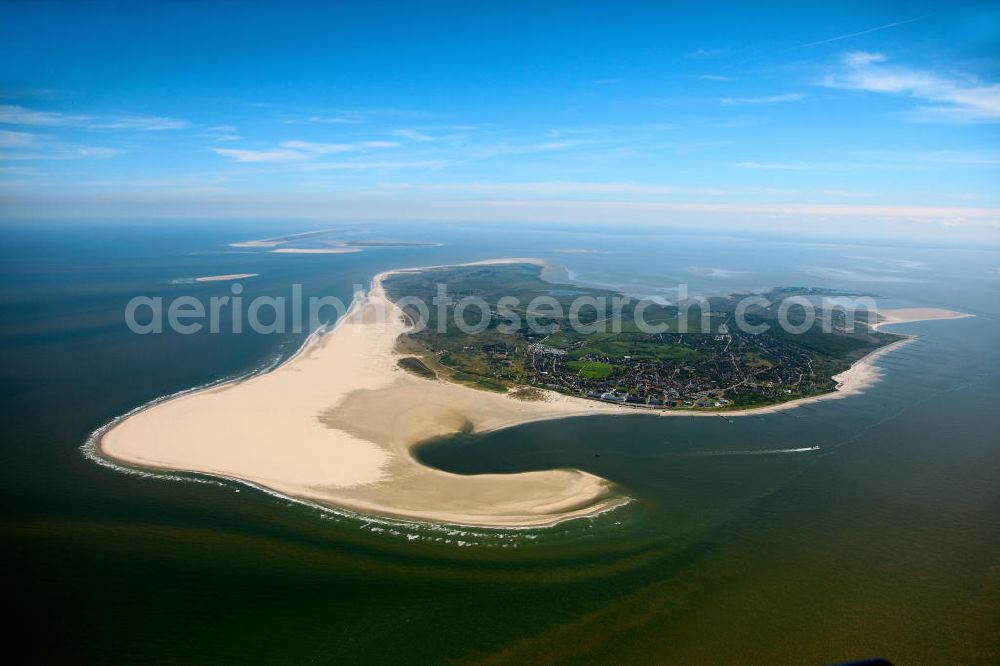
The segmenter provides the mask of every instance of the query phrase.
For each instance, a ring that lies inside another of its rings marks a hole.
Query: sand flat
[[[362,248],[352,248],[344,247],[342,248],[279,248],[268,251],[273,253],[286,254],[344,254],[361,252]]]
[[[277,246],[285,242],[280,240],[253,240],[251,241],[245,241],[229,243],[229,247],[242,248],[264,248]]]
[[[197,282],[230,281],[256,277],[260,274],[254,273],[239,273],[237,274],[231,274],[197,277],[193,279]]]
[[[874,328],[895,324],[923,321],[956,319],[972,317],[976,315],[939,308],[930,308],[916,307],[914,308],[902,308],[882,309],[878,310],[879,321]]]
[[[386,297],[381,281],[390,274],[438,267],[385,272],[375,277],[371,292],[358,300],[330,332],[313,334],[296,355],[271,372],[179,396],[135,413],[102,433],[97,450],[115,461],[144,467],[199,472],[244,480],[288,496],[358,512],[412,520],[495,527],[541,526],[605,511],[629,501],[607,481],[582,471],[567,469],[511,474],[457,475],[422,466],[411,455],[412,447],[422,441],[468,429],[483,432],[534,421],[593,414],[657,414],[663,416],[739,416],[777,412],[803,404],[858,394],[880,377],[876,359],[913,340],[908,338],[873,352],[836,377],[839,390],[828,394],[750,410],[700,412],[651,410],[604,403],[547,391],[541,401],[525,401],[448,382],[414,376],[398,367],[397,339],[409,329],[402,311]],[[884,311],[882,324],[966,316],[955,312],[924,308]],[[534,259],[515,258],[476,263],[545,263]]]

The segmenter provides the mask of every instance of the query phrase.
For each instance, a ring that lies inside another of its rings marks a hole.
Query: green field
[[[592,379],[605,379],[614,375],[616,371],[621,370],[620,366],[594,361],[570,361],[565,364],[569,369],[575,371],[581,378]]]

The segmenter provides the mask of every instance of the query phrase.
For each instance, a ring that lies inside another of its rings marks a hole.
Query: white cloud
[[[242,137],[238,134],[238,127],[231,125],[221,125],[217,126],[206,127],[205,136],[210,139],[216,141],[224,142],[241,140]]]
[[[98,129],[126,129],[146,131],[156,131],[184,129],[191,125],[186,121],[167,117],[143,116],[125,116],[106,122],[91,124],[90,127]]]
[[[286,149],[258,150],[238,149],[211,148],[212,151],[222,156],[230,158],[237,162],[283,162],[302,161],[312,158],[307,154],[299,151]]]
[[[61,151],[61,159],[109,158],[119,155],[122,151],[114,148],[93,146],[68,146]]]
[[[403,128],[390,131],[390,134],[405,139],[417,142],[431,142],[436,140],[435,137],[420,131],[412,129]]]
[[[91,116],[70,115],[57,112],[41,111],[32,110],[18,105],[0,105],[0,123],[18,125],[54,126],[77,125],[91,120]]]
[[[734,98],[730,97],[722,98],[719,102],[724,106],[757,105],[775,104],[789,102],[795,102],[803,100],[804,96],[799,93],[788,93],[768,96],[745,98]]]
[[[296,150],[315,155],[322,155],[356,151],[368,149],[391,148],[397,147],[401,144],[391,141],[367,141],[355,143],[342,144],[338,143],[319,143],[303,141],[285,141],[279,144],[282,148]]]
[[[1000,121],[1000,84],[984,82],[973,76],[937,73],[932,71],[887,64],[888,58],[880,53],[858,51],[842,54],[842,71],[827,76],[821,83],[827,87],[906,96],[932,103],[932,106],[917,105],[915,118],[925,120],[958,121]]]
[[[322,116],[315,115],[307,118],[308,122],[323,124],[360,124],[364,122],[362,118],[356,115]]]
[[[932,206],[825,204],[761,203],[693,203],[567,200],[531,200],[504,200],[482,201],[476,203],[511,209],[525,208],[537,215],[547,207],[566,211],[579,210],[639,211],[659,213],[680,212],[757,215],[786,215],[793,219],[797,216],[806,215],[829,219],[840,218],[858,218],[874,220],[900,219],[907,222],[942,224],[950,226],[984,226],[993,230],[1000,229],[1000,208],[987,208]]]
[[[191,125],[186,121],[168,117],[146,116],[124,116],[108,119],[96,119],[92,116],[67,114],[53,111],[40,111],[17,105],[0,105],[0,123],[9,125],[85,127],[92,129],[114,129],[154,131],[184,129]]]
[[[36,135],[30,133],[10,131],[0,131],[0,147],[4,148],[17,147],[22,147],[30,145],[37,139]]]
[[[115,148],[66,143],[48,134],[33,133],[17,131],[0,130],[0,151],[0,160],[11,161],[61,160],[115,157],[123,151]]]
[[[302,169],[309,171],[340,170],[385,170],[400,169],[441,168],[446,164],[439,160],[423,160],[421,161],[373,161],[359,162],[355,161],[333,162],[325,162],[306,165]]]
[[[694,193],[713,196],[723,194],[721,190],[710,188],[691,188],[660,184],[647,184],[628,182],[541,181],[537,182],[459,182],[412,185],[404,184],[387,184],[382,187],[388,189],[396,188],[432,192],[447,192],[501,195],[590,196],[610,195],[658,196],[682,193]]]
[[[731,81],[731,77],[722,75],[712,74],[704,74],[699,76],[700,80],[722,82]]]
[[[104,159],[114,157],[121,154],[121,150],[107,147],[80,145],[56,145],[52,147],[37,147],[34,152],[0,152],[0,161],[22,161],[55,160],[95,159]]]
[[[232,159],[237,162],[269,162],[273,163],[305,161],[312,160],[327,155],[351,152],[362,152],[372,149],[382,149],[399,147],[400,143],[391,141],[368,141],[342,144],[320,143],[296,140],[290,140],[279,143],[277,148],[262,150],[211,148],[213,152]]]
[[[545,182],[471,183],[460,183],[438,184],[426,186],[431,189],[454,190],[479,193],[495,193],[558,195],[583,194],[622,194],[651,195],[676,193],[677,188],[665,185],[646,185],[627,182],[583,182],[561,181],[543,181]]]

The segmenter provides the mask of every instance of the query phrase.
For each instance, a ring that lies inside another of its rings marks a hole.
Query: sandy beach
[[[411,455],[412,446],[428,439],[467,430],[483,432],[530,422],[591,414],[658,414],[662,416],[742,416],[791,409],[800,404],[844,397],[863,391],[881,376],[875,360],[913,338],[878,349],[837,377],[839,387],[834,393],[751,410],[698,412],[642,410],[545,391],[544,400],[528,401],[407,373],[398,366],[397,339],[409,329],[404,313],[386,297],[381,283],[390,274],[421,269],[385,272],[375,277],[370,292],[357,300],[331,331],[313,333],[296,355],[270,372],[178,396],[143,409],[118,422],[104,432],[97,444],[99,453],[115,461],[144,468],[205,473],[246,481],[284,495],[355,512],[410,520],[493,527],[534,527],[603,512],[626,503],[629,499],[604,479],[579,470],[565,469],[502,475],[457,475],[422,466]],[[965,316],[945,310],[911,309],[882,312],[880,325]],[[532,259],[506,259],[483,263],[545,263]]]

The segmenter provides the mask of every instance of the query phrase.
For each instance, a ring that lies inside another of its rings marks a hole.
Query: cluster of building
[[[651,342],[690,349],[698,353],[685,360],[653,357],[649,354],[612,356],[598,353],[574,354],[535,343],[527,346],[525,367],[533,384],[598,400],[654,407],[695,407],[704,408],[725,407],[735,400],[743,402],[773,401],[804,390],[812,373],[812,358],[810,353],[768,336],[736,334],[706,335],[688,335],[666,334],[649,338]],[[614,367],[614,372],[606,377],[591,377],[580,371],[580,361],[604,364]],[[585,341],[577,349],[587,351]],[[570,364],[569,357],[578,362]]]

